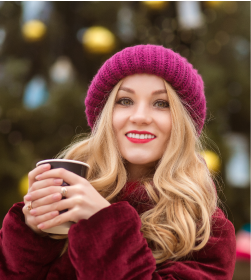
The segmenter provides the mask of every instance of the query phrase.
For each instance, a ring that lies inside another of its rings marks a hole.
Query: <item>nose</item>
[[[137,106],[135,106],[134,110],[130,117],[130,121],[138,125],[150,124],[152,121],[152,117],[149,108],[144,104],[142,104],[136,107]]]

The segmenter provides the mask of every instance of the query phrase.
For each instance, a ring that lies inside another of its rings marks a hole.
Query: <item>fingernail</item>
[[[58,199],[62,196],[58,193],[57,193],[53,195],[53,199]]]
[[[37,180],[41,179],[42,176],[40,175],[38,175],[34,178]]]
[[[42,223],[41,225],[40,223],[37,227],[40,229],[44,228],[44,224]]]
[[[35,215],[36,214],[36,210],[35,209],[32,209],[31,211],[30,209],[30,213],[31,215]]]
[[[43,169],[47,169],[50,165],[51,164],[43,164]]]
[[[24,199],[27,200],[31,200],[31,195],[28,194],[24,196]]]
[[[54,180],[55,184],[57,184],[61,185],[63,181],[62,179],[56,179]]]
[[[51,213],[51,217],[52,216],[54,217],[58,215],[58,211],[55,211]]]

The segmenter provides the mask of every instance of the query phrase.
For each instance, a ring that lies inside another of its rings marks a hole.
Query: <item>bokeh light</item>
[[[145,5],[150,8],[155,10],[159,10],[164,8],[168,5],[168,1],[142,1],[144,4]]]
[[[25,175],[21,178],[19,183],[19,187],[18,189],[21,196],[22,197],[26,195],[28,191],[29,187],[29,183],[28,176],[27,174]]]
[[[45,24],[42,22],[38,20],[32,20],[23,24],[22,28],[22,32],[24,39],[30,42],[34,42],[38,41],[42,39],[46,33],[47,28]]]
[[[115,45],[115,37],[112,32],[107,29],[107,28],[100,26],[93,26],[86,30],[86,31],[83,35],[82,41],[84,46],[88,52],[93,53],[99,54],[108,53],[112,51],[114,49]]]
[[[219,156],[214,152],[209,150],[206,150],[201,153],[201,154],[205,160],[207,164],[208,168],[211,172],[218,172],[220,169],[221,165]]]
[[[205,1],[205,3],[206,3],[208,7],[216,8],[221,6],[223,1]]]

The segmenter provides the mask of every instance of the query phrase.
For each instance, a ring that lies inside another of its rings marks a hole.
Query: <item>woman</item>
[[[90,166],[87,180],[63,169],[50,169],[50,165],[42,165],[29,172],[29,192],[24,198],[24,203],[18,203],[13,206],[5,218],[1,232],[1,279],[124,279],[214,279],[221,280],[232,279],[235,261],[235,235],[233,226],[217,206],[217,195],[214,184],[206,165],[200,155],[201,145],[199,140],[206,114],[206,105],[202,79],[195,69],[183,58],[178,54],[161,46],[149,45],[141,45],[123,49],[106,61],[90,84],[85,103],[88,123],[92,129],[92,136],[69,146],[59,157],[87,162]],[[76,222],[70,228],[67,240],[57,240],[58,236],[48,236],[42,230],[68,221]],[[67,189],[66,199],[62,200],[61,186],[63,179],[71,185]],[[59,215],[59,211],[68,208],[68,212]]]

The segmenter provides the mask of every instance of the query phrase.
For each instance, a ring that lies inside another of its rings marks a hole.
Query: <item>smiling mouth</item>
[[[151,139],[156,138],[154,135],[150,134],[143,134],[131,133],[127,133],[126,136],[130,138],[139,139]]]
[[[147,143],[155,139],[157,137],[151,134],[135,133],[128,133],[125,135],[130,142],[135,143],[139,143],[144,144],[142,143]]]

